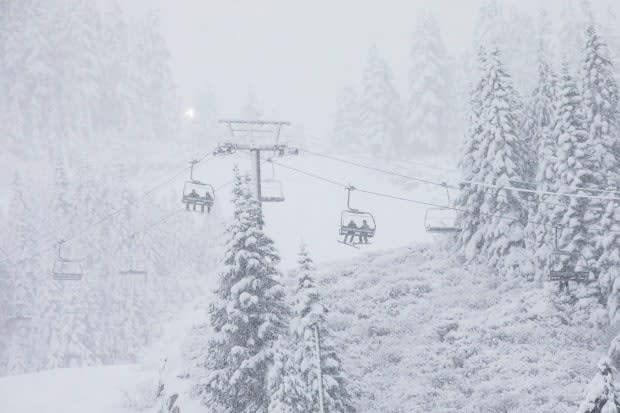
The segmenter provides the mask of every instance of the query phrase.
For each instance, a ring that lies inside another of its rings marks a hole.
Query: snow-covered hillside
[[[59,369],[32,374],[0,378],[0,398],[3,412],[26,413],[76,413],[80,412],[99,413],[117,413],[123,411],[123,396],[125,389],[133,387],[140,382],[141,374],[137,366],[126,365],[120,366],[81,368],[69,369]]]
[[[535,285],[519,280],[507,280],[483,267],[465,265],[450,253],[422,245],[381,253],[372,253],[355,261],[320,267],[322,291],[331,310],[329,321],[336,331],[348,371],[359,387],[359,405],[364,412],[521,412],[558,413],[575,411],[602,351],[610,343],[604,329],[576,315],[572,317],[556,308],[547,289],[556,287]]]
[[[595,368],[597,359],[610,339],[604,329],[576,316],[571,319],[552,304],[546,287],[502,279],[484,267],[464,265],[448,252],[431,245],[417,245],[359,256],[352,260],[319,266],[320,287],[330,311],[329,321],[336,334],[347,371],[355,384],[358,405],[363,412],[406,412],[429,411],[454,412],[574,412]],[[90,398],[90,412],[115,413],[129,402],[125,393],[154,392],[159,373],[156,361],[144,369],[130,366],[56,371],[1,379],[0,394],[14,413],[35,413],[37,406],[49,406],[51,412],[75,413],[84,411],[80,402]],[[179,361],[183,335],[201,314],[194,309],[188,313],[153,352],[169,358],[168,376],[175,377],[186,370]],[[188,390],[192,376],[176,380],[178,389]],[[196,406],[183,394],[185,405]],[[27,394],[39,394],[36,399]]]

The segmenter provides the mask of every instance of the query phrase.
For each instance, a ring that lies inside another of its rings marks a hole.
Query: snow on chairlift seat
[[[425,224],[425,230],[430,233],[453,233],[460,232],[461,228],[456,225],[456,211],[448,208],[430,208],[426,210],[424,222]]]
[[[32,319],[32,316],[26,310],[26,303],[19,301],[21,302],[14,303],[12,308],[9,314],[6,318],[7,321],[14,322],[28,321]]]
[[[57,258],[54,264],[52,272],[53,279],[60,281],[80,281],[83,277],[83,271],[82,266],[80,262],[76,260],[71,260],[63,258]]]
[[[574,281],[580,283],[588,282],[589,276],[589,271],[585,270],[576,270],[576,264],[581,257],[577,254],[572,254],[566,251],[556,250],[551,253],[551,266],[549,276],[549,281]]]
[[[119,275],[136,276],[140,275],[145,277],[148,273],[145,263],[141,260],[135,259],[135,257],[125,257],[123,260],[123,267],[119,271]]]
[[[281,202],[285,201],[283,186],[282,182],[276,179],[270,178],[266,178],[261,181],[261,202]]]

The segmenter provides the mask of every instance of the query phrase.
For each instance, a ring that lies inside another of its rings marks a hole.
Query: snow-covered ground
[[[481,266],[466,266],[451,254],[435,245],[416,245],[361,255],[349,260],[319,265],[318,281],[330,311],[329,322],[336,336],[362,412],[524,412],[559,413],[575,411],[609,338],[604,329],[578,316],[571,318],[557,310],[548,296],[550,286],[505,280]],[[160,343],[149,350],[141,367],[131,366],[61,370],[0,379],[0,395],[12,413],[58,412],[67,413],[99,412],[104,413],[137,412],[139,406],[153,408],[150,398],[156,390],[159,377],[163,374],[168,385],[181,392],[182,413],[201,412],[199,404],[188,396],[192,382],[183,364],[182,345],[185,335],[196,320],[203,319],[206,300],[189,306],[180,319],[170,325]]]
[[[59,369],[37,373],[0,378],[0,398],[3,412],[26,413],[116,413],[125,411],[123,407],[122,396],[125,390],[134,387],[142,380],[142,372],[138,366],[130,365],[117,366],[64,369]]]
[[[481,266],[464,265],[450,253],[422,245],[387,252],[370,254],[355,261],[324,266],[320,270],[322,291],[331,310],[329,320],[337,335],[345,362],[353,382],[359,385],[359,404],[364,412],[524,412],[553,413],[574,412],[593,373],[598,359],[609,343],[605,330],[588,319],[558,311],[548,295],[552,286],[505,279]]]

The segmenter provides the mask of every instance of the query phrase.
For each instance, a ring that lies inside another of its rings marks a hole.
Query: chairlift
[[[200,208],[200,212],[204,213],[206,207],[208,212],[210,212],[215,200],[215,191],[212,185],[195,180],[193,176],[193,167],[199,162],[193,159],[190,163],[190,179],[184,183],[182,201],[186,206],[186,210],[190,212],[190,206],[192,207],[191,210],[196,211],[198,206]]]
[[[376,230],[376,223],[373,215],[369,212],[356,209],[350,206],[350,202],[351,192],[357,188],[350,185],[346,187],[347,193],[347,209],[341,211],[340,224],[340,228],[339,235],[344,236],[344,240],[340,242],[348,245],[355,246],[361,244],[368,244],[370,239],[374,238]],[[350,239],[348,243],[346,239]]]
[[[62,252],[62,247],[66,241],[62,240],[58,242],[57,256],[53,265],[52,274],[53,279],[59,281],[80,281],[83,277],[83,268],[80,260],[70,259],[63,257]]]
[[[283,186],[282,182],[275,178],[275,171],[273,163],[272,166],[272,174],[271,178],[266,178],[261,180],[261,196],[260,198],[261,202],[281,202],[285,201]]]
[[[584,283],[588,281],[590,272],[587,268],[583,270],[578,270],[577,268],[579,261],[587,262],[581,253],[573,253],[559,249],[558,242],[558,229],[556,226],[555,231],[555,236],[554,249],[550,255],[550,264],[549,281],[559,281],[560,285],[560,290],[568,289],[568,282],[573,281],[579,283]]]
[[[124,275],[131,276],[137,275],[146,276],[148,273],[144,265],[136,264],[136,261],[130,258],[125,262],[133,262],[133,263],[123,267],[119,272],[120,275]]]
[[[146,265],[145,260],[136,256],[136,254],[132,252],[123,256],[121,260],[122,266],[119,272],[120,275],[131,276],[145,276],[149,273],[146,269]],[[135,246],[135,235],[131,235],[131,241],[132,250]]]
[[[5,318],[11,322],[20,322],[32,320],[32,316],[26,310],[26,304],[22,301],[18,301],[13,304],[13,308],[11,313]]]
[[[218,156],[232,155],[236,152],[236,148],[234,144],[230,142],[225,142],[223,143],[219,143],[216,147],[213,152],[213,155]]]
[[[456,225],[457,218],[455,210],[448,207],[435,207],[431,208],[428,208],[425,213],[424,222],[426,232],[431,233],[438,233],[442,234],[459,232],[463,229]],[[445,186],[448,204],[449,207],[450,201],[449,191],[446,183],[444,181],[441,186]]]

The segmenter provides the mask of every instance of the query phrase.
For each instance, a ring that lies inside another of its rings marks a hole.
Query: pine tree
[[[334,116],[331,147],[338,151],[349,152],[358,149],[359,141],[360,121],[360,117],[358,99],[357,95],[354,89],[350,88],[344,88],[341,92],[338,98],[337,106],[337,110]]]
[[[419,18],[410,55],[413,62],[409,74],[409,98],[406,116],[406,154],[413,155],[427,152],[434,153],[446,148],[449,143],[447,133],[451,119],[449,106],[450,102],[448,97],[449,85],[447,67],[447,56],[438,25],[434,17],[429,13],[425,13]]]
[[[294,342],[288,337],[284,337],[277,343],[274,355],[274,364],[269,376],[269,387],[271,392],[269,406],[269,412],[274,413],[296,413],[307,412],[307,399],[303,393],[304,388],[303,384],[300,380],[294,360],[291,356],[294,352]]]
[[[204,402],[220,411],[233,413],[267,412],[270,399],[268,388],[268,375],[274,360],[274,344],[283,333],[286,327],[288,310],[284,302],[284,292],[280,282],[280,275],[276,267],[279,259],[272,240],[265,235],[259,224],[262,220],[259,207],[248,185],[249,178],[240,176],[237,170],[233,189],[234,217],[227,231],[229,238],[225,255],[225,270],[220,274],[216,301],[209,310],[211,324],[217,336],[210,341],[205,364],[210,374],[205,384],[198,389],[203,397]]]
[[[554,131],[554,135],[557,142],[557,168],[558,192],[586,196],[592,194],[587,189],[599,182],[598,166],[591,157],[591,149],[588,143],[588,136],[584,127],[583,107],[580,94],[573,80],[568,72],[568,65],[564,64],[561,82],[556,124]],[[559,199],[562,206],[555,207],[555,216],[559,217],[560,233],[560,248],[576,256],[584,256],[588,261],[594,257],[594,246],[588,230],[591,226],[596,224],[598,214],[593,212],[602,208],[601,201],[584,198],[571,197]]]
[[[37,257],[27,257],[26,254],[37,244],[32,237],[35,232],[33,223],[30,217],[31,212],[24,194],[24,185],[20,176],[16,174],[13,179],[12,196],[9,207],[12,215],[11,224],[8,229],[13,248],[18,257],[11,269],[9,300],[9,311],[4,314],[8,319],[8,330],[4,333],[8,335],[7,363],[6,368],[7,373],[12,374],[24,373],[33,369],[34,365],[32,358],[34,342],[32,334],[32,319],[35,302],[34,280],[34,274],[37,269]]]
[[[584,52],[582,68],[582,83],[585,114],[585,124],[588,135],[588,144],[592,151],[593,159],[597,162],[599,169],[606,173],[599,185],[615,187],[618,179],[619,155],[620,145],[617,141],[619,130],[618,104],[619,100],[618,88],[615,79],[615,70],[609,57],[609,53],[606,45],[601,39],[594,26],[589,26],[586,33],[586,46]]]
[[[482,125],[482,96],[486,80],[482,75],[486,70],[487,58],[486,52],[481,48],[478,52],[479,80],[470,93],[469,110],[469,124],[459,163],[459,167],[463,181],[473,181],[480,168],[481,159],[479,152],[481,146],[480,137]],[[455,203],[458,209],[457,216],[458,227],[463,228],[458,237],[458,245],[468,260],[477,256],[482,246],[483,240],[480,226],[482,222],[481,209],[484,196],[484,188],[476,185],[461,185],[461,189]]]
[[[596,240],[596,249],[602,252],[596,266],[599,272],[599,286],[602,294],[605,299],[608,313],[609,321],[614,325],[618,320],[618,311],[620,308],[620,273],[618,269],[620,266],[620,204],[616,201],[608,200],[600,223],[601,227],[600,234]]]
[[[557,99],[557,79],[551,68],[548,43],[543,31],[540,35],[538,71],[538,84],[532,96],[528,118],[528,123],[525,131],[527,139],[526,147],[536,150],[528,157],[531,161],[527,169],[534,172],[538,191],[552,192],[557,191],[557,173],[558,163],[556,150],[557,144],[557,137],[553,132],[555,121],[555,103]],[[532,206],[529,210],[528,236],[530,253],[534,255],[536,277],[540,278],[547,268],[553,233],[551,226],[553,219],[552,208],[548,208],[543,202],[548,199],[556,199],[539,195],[533,199]]]
[[[297,276],[298,281],[294,305],[294,317],[291,323],[293,334],[295,338],[295,349],[294,362],[297,367],[300,380],[305,388],[302,392],[306,398],[304,411],[318,411],[319,402],[318,395],[319,387],[317,369],[318,369],[315,342],[315,329],[318,328],[321,342],[321,364],[325,406],[326,411],[333,412],[355,412],[348,387],[349,385],[344,374],[342,363],[334,345],[332,335],[326,321],[327,309],[321,302],[321,298],[314,281],[314,269],[313,262],[306,248],[302,245],[298,260],[299,267]]]
[[[369,52],[363,77],[363,86],[360,104],[361,146],[370,150],[378,156],[388,157],[399,153],[399,146],[402,142],[402,110],[398,94],[393,84],[392,73],[384,59],[380,57],[377,49],[374,45]]]
[[[589,384],[584,401],[579,405],[578,413],[620,413],[620,402],[614,384],[613,369],[611,366],[611,362],[606,356],[599,361],[598,367],[598,371],[596,375]]]
[[[480,129],[476,138],[479,142],[476,161],[480,163],[478,172],[474,175],[474,181],[503,187],[524,180],[527,157],[523,139],[520,135],[517,97],[514,91],[510,77],[504,70],[497,50],[490,54],[484,75],[484,85],[480,98],[482,106],[480,118]],[[511,190],[487,188],[481,208],[482,220],[481,230],[484,241],[483,251],[487,254],[491,265],[497,265],[508,275],[524,274],[527,270],[523,266],[525,262],[524,239],[524,220],[526,211],[520,194]]]

